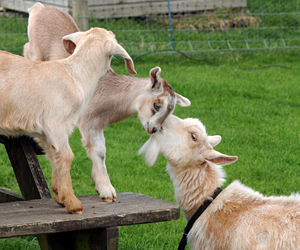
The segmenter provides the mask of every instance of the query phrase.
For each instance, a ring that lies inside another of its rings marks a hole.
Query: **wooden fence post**
[[[76,23],[81,31],[85,31],[88,30],[88,1],[86,0],[73,0],[72,9],[72,15]]]

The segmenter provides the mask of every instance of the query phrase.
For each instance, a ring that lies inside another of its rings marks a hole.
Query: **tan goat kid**
[[[238,181],[234,181],[219,194],[196,221],[187,237],[191,250],[250,250],[254,249],[275,250],[300,249],[300,198],[298,194],[287,197],[265,197],[261,194],[243,185]],[[163,129],[152,135],[138,153],[145,153],[146,160],[150,165],[154,164],[160,152],[168,161],[167,169],[173,182],[175,197],[183,212],[186,219],[190,220],[192,216],[205,200],[210,200],[215,190],[223,184],[225,175],[222,166],[235,162],[237,157],[224,155],[214,150],[213,146],[217,145],[221,140],[220,136],[211,137],[207,135],[205,128],[199,120],[190,118],[183,120],[174,116],[169,116],[164,123]]]
[[[160,77],[161,68],[157,67],[150,70],[150,78],[139,78],[115,74],[111,68],[106,77],[101,78],[88,107],[85,113],[79,123],[79,128],[82,135],[82,141],[87,150],[89,157],[93,160],[92,178],[95,183],[95,188],[103,200],[108,201],[116,200],[116,192],[110,181],[106,168],[105,161],[106,149],[105,145],[104,130],[109,125],[120,121],[138,113],[138,116],[146,131],[150,134],[155,132],[160,129],[161,125],[166,117],[173,112],[176,103],[182,106],[190,106],[189,100],[174,92],[168,82]],[[67,34],[75,32],[79,30],[72,17],[67,13],[54,8],[46,7],[37,2],[29,11],[30,12],[28,30],[29,42],[24,47],[24,55],[32,60],[42,61],[53,60],[70,56],[64,49],[60,42],[61,38]]]
[[[83,208],[80,201],[75,197],[72,187],[70,172],[71,165],[74,155],[68,143],[68,138],[84,112],[91,98],[98,83],[99,78],[106,75],[110,68],[111,59],[113,54],[118,54],[125,58],[128,72],[135,74],[132,60],[125,50],[118,44],[113,33],[104,29],[95,28],[85,32],[79,32],[65,36],[61,42],[72,55],[66,59],[48,62],[35,62],[22,57],[5,52],[0,52],[0,134],[8,136],[18,136],[24,134],[35,138],[44,150],[52,165],[52,187],[57,203],[64,206],[70,213],[81,213]]]

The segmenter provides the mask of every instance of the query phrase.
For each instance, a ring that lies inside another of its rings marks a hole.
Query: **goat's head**
[[[142,101],[143,103],[139,108],[138,112],[138,116],[146,131],[150,134],[157,132],[161,128],[162,124],[169,114],[172,114],[175,108],[175,105],[178,104],[184,107],[190,105],[190,101],[186,98],[174,92],[174,91],[168,82],[160,77],[161,70],[158,66],[150,70],[150,82],[147,88],[147,92],[145,96]]]
[[[237,156],[229,156],[219,153],[212,148],[221,142],[221,136],[208,136],[205,127],[198,119],[188,118],[183,120],[175,116],[171,115],[165,120],[163,129],[152,135],[139,151],[139,154],[144,153],[146,160],[149,165],[153,165],[160,153],[164,156],[171,166],[181,169],[191,166],[198,166],[211,163],[219,165],[229,165],[237,160]]]
[[[110,63],[113,55],[117,55],[122,56],[125,60],[127,70],[130,74],[135,75],[136,71],[134,70],[134,66],[133,61],[129,55],[126,51],[121,45],[117,43],[114,33],[105,29],[99,28],[92,28],[85,32],[79,32],[73,33],[63,37],[63,44],[67,52],[71,54],[75,53],[80,48],[83,43],[86,50],[88,50],[91,48],[98,48],[96,49],[102,53],[100,55],[104,58],[102,59],[107,61],[110,68]],[[96,52],[94,56],[97,56]]]

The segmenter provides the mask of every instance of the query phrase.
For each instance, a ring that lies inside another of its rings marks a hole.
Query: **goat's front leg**
[[[65,145],[60,145],[56,149],[56,147],[52,145],[45,151],[52,164],[52,189],[54,193],[56,202],[61,205],[66,207],[67,211],[71,213],[82,213],[83,209],[81,202],[75,197],[74,192],[72,187],[71,174],[70,176],[71,165],[74,158],[74,155],[68,143]]]
[[[108,175],[105,163],[106,150],[105,143],[105,139],[104,135],[103,130],[98,131],[90,128],[89,130],[81,130],[82,135],[83,137],[82,141],[87,150],[87,152],[93,163],[92,172],[92,179],[95,184],[95,189],[98,193],[100,197],[103,201],[109,202],[116,201],[116,192],[114,188],[111,183],[110,179]]]

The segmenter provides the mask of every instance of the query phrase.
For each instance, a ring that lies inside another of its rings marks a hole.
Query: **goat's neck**
[[[130,76],[120,75],[110,71],[108,75],[102,80],[105,82],[105,86],[99,88],[108,88],[105,92],[109,92],[113,91],[114,95],[118,97],[118,102],[122,102],[122,109],[127,111],[129,116],[137,114],[141,106],[144,105],[146,100],[149,100],[151,94],[147,89],[151,78],[139,78]]]
[[[74,75],[77,80],[77,83],[79,83],[86,94],[93,94],[98,82],[99,78],[104,76],[108,72],[110,65],[110,59],[105,55],[104,51],[98,50],[89,50],[88,46],[82,46],[78,51],[68,58],[66,59],[70,68],[72,68],[72,75]]]
[[[148,78],[140,78],[127,76],[128,81],[123,81],[123,89],[125,89],[125,93],[124,95],[120,95],[121,98],[124,98],[124,106],[128,105],[127,107],[128,113],[129,111],[131,116],[137,114],[142,104],[143,106],[145,102],[145,101],[149,99],[150,93],[146,90],[148,86],[150,79]]]
[[[216,188],[221,186],[225,181],[223,178],[225,174],[221,168],[217,166],[212,166],[206,163],[203,165],[196,165],[190,166],[183,168],[178,169],[177,167],[172,166],[168,163],[167,169],[173,182],[175,193],[175,197],[180,207],[183,212],[186,219],[189,220],[197,210],[204,202],[205,200],[210,199]]]
[[[129,116],[127,117],[137,114],[141,104],[142,106],[149,97],[144,95],[151,94],[146,90],[151,78],[139,78],[130,76],[122,75],[117,74],[112,71],[110,71],[107,75],[100,80],[101,84],[99,86],[99,92],[104,93],[111,93],[107,99],[107,101],[111,103],[114,102],[118,105],[122,103],[122,107],[123,112],[121,113],[125,113]],[[124,112],[125,109],[128,112]]]

